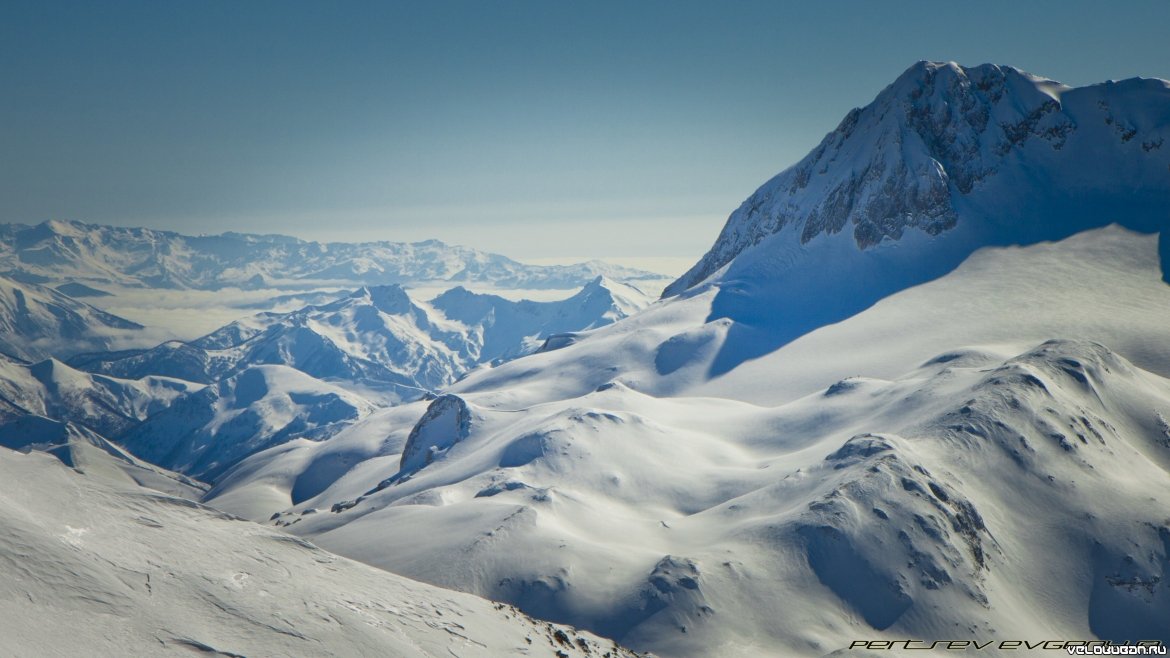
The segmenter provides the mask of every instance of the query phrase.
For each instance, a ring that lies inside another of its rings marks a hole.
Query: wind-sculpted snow
[[[986,65],[970,68],[920,61],[879,94],[869,106],[854,110],[804,159],[766,183],[733,212],[709,253],[665,291],[673,296],[699,284],[749,251],[784,251],[800,258],[800,246],[826,239],[846,240],[855,251],[896,244],[912,234],[941,237],[962,227],[945,248],[957,250],[917,282],[938,276],[979,246],[1063,238],[1078,230],[1119,220],[1138,230],[1156,231],[1170,223],[1164,211],[1170,197],[1170,149],[1162,148],[1170,134],[1170,87],[1165,81],[1136,79],[1075,89],[1007,67]],[[776,279],[779,286],[816,286],[816,280]],[[910,245],[905,261],[926,257],[922,249]],[[740,272],[734,267],[717,278],[732,283]],[[1121,216],[1110,211],[1118,204],[1128,209]],[[945,249],[932,243],[926,250]]]
[[[291,285],[302,287],[311,282],[356,286],[419,282],[479,283],[502,288],[541,288],[568,289],[581,286],[600,275],[620,280],[661,279],[661,275],[596,261],[566,266],[536,266],[519,263],[503,256],[432,240],[415,243],[379,242],[355,243],[318,243],[285,236],[230,233],[214,236],[188,236],[168,231],[87,224],[74,221],[50,221],[36,225],[0,224],[0,271],[38,282],[112,284],[153,288],[215,290],[226,287],[251,288]]]
[[[1100,344],[1052,340],[1009,359],[978,351],[950,351],[893,381],[853,378],[773,409],[711,398],[652,398],[617,383],[578,398],[517,410],[474,407],[452,395],[433,401],[402,446],[402,459],[345,479],[274,517],[278,524],[343,554],[422,580],[512,602],[531,614],[592,629],[627,645],[667,655],[822,655],[848,646],[851,639],[1051,637],[1170,640],[1164,621],[1170,614],[1170,524],[1164,510],[1170,495],[1170,381],[1139,369]]]
[[[79,474],[40,454],[23,455],[0,448],[0,615],[6,621],[0,639],[0,654],[16,656],[79,655],[163,655],[194,653],[219,656],[452,656],[485,657],[525,655],[623,658],[635,654],[588,633],[533,620],[510,606],[418,583],[330,554],[303,540],[251,524],[178,498],[157,494],[97,473]]]

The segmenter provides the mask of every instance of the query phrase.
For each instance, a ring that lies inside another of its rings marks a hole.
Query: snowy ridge
[[[214,290],[230,286],[244,288],[296,285],[303,287],[307,281],[339,285],[377,285],[418,282],[472,282],[504,288],[575,288],[601,275],[620,280],[660,279],[660,275],[596,261],[566,266],[529,266],[504,257],[434,240],[415,243],[378,242],[358,243],[318,243],[285,236],[230,233],[214,236],[187,236],[168,231],[106,226],[70,221],[49,221],[36,225],[0,224],[0,271],[27,280],[153,287]]]
[[[137,332],[144,327],[135,323],[102,311],[50,288],[0,277],[0,352],[29,361],[44,359],[54,355],[62,358],[84,351],[108,350],[122,338]]]
[[[68,420],[110,438],[121,434],[151,415],[165,408],[176,399],[202,387],[182,380],[158,377],[150,377],[134,380],[120,379],[78,371],[52,358],[32,365],[0,356],[0,432],[4,432],[8,422],[29,415]]]
[[[1170,156],[1170,85],[1166,81],[1137,79],[1073,89],[1010,67],[987,65],[969,68],[950,63],[920,62],[906,71],[867,107],[854,110],[805,159],[768,181],[733,213],[709,253],[664,292],[668,297],[695,286],[774,234],[795,246],[839,233],[860,251],[895,242],[914,232],[936,237],[969,223],[959,238],[962,256],[983,245],[1063,238],[1075,231],[1117,220],[1144,231],[1167,225],[1164,208],[1170,196],[1170,178],[1166,174]],[[1110,203],[1124,203],[1130,211],[1118,218],[1109,211]]]
[[[311,305],[289,313],[263,313],[230,324],[190,343],[168,342],[150,350],[120,353],[79,355],[70,362],[81,369],[125,377],[164,375],[208,384],[250,365],[269,364],[287,365],[317,378],[394,387],[397,396],[408,400],[451,383],[480,364],[496,363],[534,351],[549,335],[594,329],[627,317],[651,301],[638,289],[598,277],[569,299],[553,302],[513,301],[456,287],[428,303],[413,301],[404,289],[397,285],[364,287],[326,304]]]
[[[34,450],[52,455],[62,463],[78,472],[127,485],[136,485],[189,500],[198,500],[209,490],[205,484],[138,459],[103,436],[82,425],[67,421],[62,422],[38,415],[24,415],[0,425],[0,447],[28,453]]]
[[[632,315],[648,305],[651,299],[639,289],[599,276],[571,297],[558,302],[512,301],[493,295],[472,293],[461,287],[450,290],[432,300],[429,304],[449,319],[458,321],[470,329],[476,348],[476,363],[498,363],[533,351],[552,335],[585,331],[608,325]]]
[[[41,454],[21,455],[0,448],[0,613],[8,622],[0,650],[11,655],[144,655],[194,652],[209,655],[451,656],[558,655],[567,657],[626,658],[634,654],[594,635],[530,619],[512,607],[414,582],[328,553],[305,541],[253,525],[178,498],[154,494],[96,473],[79,475]]]
[[[247,455],[294,438],[316,441],[324,440],[370,412],[374,406],[359,396],[285,366],[265,365],[249,367],[230,377],[179,399],[169,407],[117,437],[120,443],[137,456],[158,465],[209,481]]]
[[[1052,244],[988,249],[944,278],[903,292],[842,323],[828,326],[716,378],[709,371],[735,335],[728,319],[705,322],[713,292],[669,300],[564,347],[473,373],[450,388],[445,405],[422,401],[375,412],[321,444],[292,443],[253,455],[222,476],[207,497],[212,505],[287,528],[342,553],[422,579],[507,600],[538,616],[563,620],[665,655],[825,655],[845,637],[940,637],[960,625],[966,636],[1133,637],[1166,612],[1163,592],[1123,584],[1160,580],[1160,501],[1168,487],[1161,415],[1169,417],[1166,380],[1135,367],[1094,341],[1108,341],[1163,375],[1170,374],[1163,329],[1170,320],[1170,289],[1161,281],[1156,238],[1111,226]],[[1134,542],[1150,557],[1140,573],[1128,574],[1119,542]],[[1039,518],[1076,530],[1078,539],[1037,532],[1028,525]],[[866,587],[851,590],[833,576],[853,569]],[[402,460],[411,437],[430,458]],[[1097,539],[1107,546],[1100,558],[1082,549]],[[1081,339],[1038,345],[1054,333]],[[1136,489],[1115,486],[1114,479],[1147,483]],[[1134,625],[1106,614],[1116,605]],[[889,598],[867,599],[870,590],[891,591]]]

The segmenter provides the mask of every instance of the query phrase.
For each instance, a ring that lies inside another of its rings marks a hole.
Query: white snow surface
[[[164,377],[147,377],[135,380],[127,380],[82,372],[51,358],[31,365],[0,355],[0,434],[8,421],[28,415],[67,419],[106,436],[115,436],[133,427],[151,415],[164,409],[177,398],[200,389],[201,385]]]
[[[328,553],[303,540],[189,502],[112,479],[99,472],[80,474],[39,453],[21,454],[0,448],[0,616],[5,620],[0,653],[15,656],[135,655],[142,656],[206,655],[211,656],[554,656],[631,656],[629,652],[587,633],[536,621],[508,606],[416,582]]]
[[[327,438],[371,412],[375,406],[365,399],[346,390],[319,380],[287,366],[263,365],[247,368],[232,376],[178,399],[170,406],[115,438],[137,456],[168,469],[179,471],[203,480],[210,480],[248,454],[297,438],[319,441]]]

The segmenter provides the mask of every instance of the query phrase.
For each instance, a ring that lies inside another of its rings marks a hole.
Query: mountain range
[[[1155,145],[1170,125],[1170,88],[1163,81],[1135,80],[1074,90],[1009,68],[922,63],[913,67],[866,108],[854,112],[808,159],[774,179],[733,214],[712,251],[649,309],[551,349],[468,375],[439,396],[378,414],[325,442],[257,453],[218,480],[207,500],[249,518],[265,519],[338,552],[430,582],[512,602],[530,613],[574,624],[663,655],[826,655],[849,646],[845,639],[1048,637],[1167,640],[1169,527],[1163,509],[1170,492],[1166,327],[1170,321],[1161,232],[1170,225],[1166,153]]]
[[[400,285],[364,287],[322,304],[310,305],[289,313],[261,313],[229,324],[189,343],[171,341],[147,350],[85,353],[70,360],[73,365],[90,371],[131,378],[160,374],[207,384],[251,365],[274,364],[290,366],[318,378],[388,387],[407,400],[450,383],[477,366],[513,358],[539,349],[550,336],[590,330],[629,316],[650,303],[650,298],[637,288],[597,277],[572,296],[558,302],[513,301],[456,287],[428,302],[414,301]]]
[[[319,243],[286,236],[232,233],[210,236],[189,236],[169,231],[88,224],[75,221],[50,220],[36,225],[0,224],[0,273],[23,282],[92,285],[100,291],[103,285],[173,289],[270,288],[315,285],[379,285],[433,282],[486,284],[501,288],[578,288],[598,276],[628,281],[661,279],[661,275],[598,261],[573,265],[540,266],[523,264],[505,257],[434,240],[415,243],[378,242],[356,243]]]
[[[227,235],[206,243],[170,234],[166,258],[145,255],[149,231],[134,232],[137,247],[96,256],[100,229],[56,224],[5,240],[18,277],[44,276],[53,267],[77,282],[197,287],[373,277],[357,290],[289,313],[261,313],[190,342],[169,342],[151,350],[77,354],[67,361],[4,361],[9,423],[56,424],[60,445],[142,463],[208,484],[190,496],[222,512],[273,527],[207,531],[207,551],[237,542],[277,561],[301,564],[328,551],[423,582],[504,602],[525,613],[666,656],[849,655],[852,640],[1170,639],[1170,342],[1170,242],[1170,82],[1138,79],[1073,88],[1008,67],[920,62],[846,119],[807,157],[770,180],[733,212],[710,251],[652,304],[635,288],[600,277],[561,302],[517,302],[456,288],[423,302],[343,248],[282,238]],[[158,504],[125,502],[145,494],[102,490],[99,518],[122,524],[122,508],[154,519]],[[472,276],[435,246],[412,272],[449,282]],[[310,565],[290,599],[336,602],[335,589]],[[161,523],[187,538],[210,512],[185,506]],[[225,652],[198,628],[157,639]],[[209,602],[206,583],[185,571],[175,590]],[[30,455],[38,477],[54,481],[75,477]],[[222,573],[241,592],[251,572],[235,565]],[[113,584],[102,566],[85,587],[104,592]],[[474,276],[518,282],[485,263]],[[345,608],[368,618],[378,606],[363,600]],[[320,625],[303,619],[294,629],[317,638]],[[335,249],[350,255],[344,265],[326,265]],[[0,469],[19,470],[12,457],[0,452]],[[226,244],[250,245],[231,261]],[[247,596],[231,603],[253,616]],[[197,560],[193,574],[219,568]],[[288,630],[279,616],[265,627]]]

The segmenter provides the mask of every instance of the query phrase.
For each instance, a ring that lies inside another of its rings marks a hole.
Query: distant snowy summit
[[[667,289],[664,296],[678,295],[712,277],[728,283],[746,278],[774,279],[800,267],[801,255],[821,242],[835,242],[834,251],[868,252],[899,244],[928,244],[935,261],[904,283],[916,283],[944,273],[977,247],[1059,239],[1085,229],[1117,223],[1148,233],[1170,224],[1170,82],[1139,78],[1074,88],[1009,67],[986,64],[970,68],[951,63],[918,62],[862,109],[854,109],[810,154],[763,185],[732,214],[709,253]],[[904,248],[906,261],[921,258],[916,248]],[[885,266],[897,265],[900,258],[879,258]]]
[[[49,221],[36,225],[0,224],[0,272],[18,280],[39,283],[78,282],[159,288],[216,290],[227,287],[254,288],[324,284],[343,285],[378,285],[429,282],[476,283],[502,288],[570,289],[580,287],[599,276],[621,281],[662,279],[662,275],[597,261],[568,265],[540,266],[524,264],[499,255],[433,240],[418,242],[319,243],[286,236],[231,233],[212,236],[190,236],[168,231],[89,224],[73,221]]]

